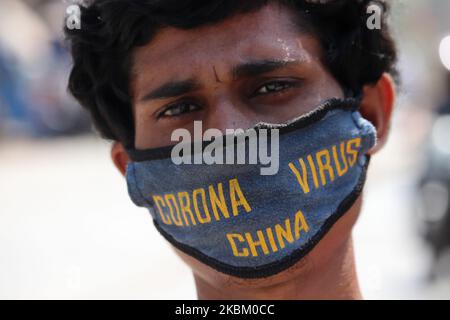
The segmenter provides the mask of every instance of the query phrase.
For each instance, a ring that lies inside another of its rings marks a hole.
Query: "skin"
[[[173,144],[170,140],[171,132],[179,127],[193,131],[193,120],[203,120],[203,129],[217,128],[223,131],[228,128],[248,128],[260,121],[273,122],[283,122],[313,109],[323,101],[333,97],[343,97],[343,92],[339,84],[321,62],[322,51],[319,44],[312,35],[302,31],[293,21],[292,13],[287,8],[272,3],[256,12],[233,17],[211,26],[206,26],[187,31],[170,28],[160,31],[151,43],[134,51],[133,76],[131,86],[136,133],[135,144],[138,149],[152,148]],[[362,200],[361,196],[350,209],[309,254],[292,267],[271,277],[260,279],[241,279],[223,274],[176,250],[182,259],[192,268],[199,299],[360,299],[361,295],[356,274],[351,232],[360,212]],[[374,154],[383,146],[387,138],[390,120],[395,98],[394,85],[389,75],[384,74],[376,84],[365,86],[361,112],[363,116],[374,124],[378,131],[378,144],[369,153]],[[200,86],[180,96],[149,99],[149,94],[168,81],[181,81],[194,78]],[[262,60],[293,62],[269,72],[238,77],[230,71],[235,65]],[[124,174],[129,159],[121,143],[117,142],[112,147],[111,156],[117,168]],[[185,101],[183,108],[172,106]],[[278,81],[284,81],[282,85],[269,86]]]

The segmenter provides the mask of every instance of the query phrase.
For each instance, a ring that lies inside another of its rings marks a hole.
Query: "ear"
[[[385,73],[375,85],[368,85],[363,88],[363,97],[360,111],[363,117],[371,122],[376,128],[378,141],[376,146],[370,150],[369,154],[373,154],[379,151],[386,143],[390,126],[392,113],[395,102],[395,85],[393,80],[389,74]]]
[[[128,155],[125,149],[122,144],[118,142],[114,142],[111,149],[111,157],[113,162],[116,167],[121,173],[124,177],[126,172],[126,167],[128,163],[130,160]]]

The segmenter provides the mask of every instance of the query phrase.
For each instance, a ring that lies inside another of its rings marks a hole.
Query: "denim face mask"
[[[254,128],[279,128],[279,172],[274,175],[260,175],[260,165],[174,164],[170,156],[170,147],[145,150],[127,150],[132,160],[127,167],[127,183],[130,196],[135,204],[149,209],[156,227],[163,236],[178,249],[223,273],[243,278],[258,278],[270,276],[282,271],[295,264],[317,244],[343,214],[348,211],[361,193],[369,160],[367,153],[376,143],[376,129],[357,112],[359,103],[352,99],[340,100],[334,99],[326,102],[312,112],[283,124],[259,124]]]

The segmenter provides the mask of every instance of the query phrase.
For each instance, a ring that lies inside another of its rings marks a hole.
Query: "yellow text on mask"
[[[181,227],[209,223],[223,219],[227,219],[233,216],[237,216],[243,208],[247,213],[252,210],[239,184],[238,179],[231,179],[228,183],[228,190],[224,192],[223,184],[211,185],[206,188],[200,188],[196,189],[191,192],[179,192],[175,194],[155,195],[152,198],[161,219],[164,224],[169,225],[173,225]]]
[[[302,212],[298,210],[292,222],[288,217],[283,224],[277,224],[274,226],[259,230],[254,233],[246,232],[244,234],[236,233],[230,233],[226,235],[232,252],[235,257],[258,257],[259,254],[266,255],[277,252],[285,248],[287,244],[293,243],[299,239],[303,233],[307,233],[309,231],[309,227]]]
[[[306,158],[299,158],[297,165],[292,162],[287,165],[295,176],[303,192],[308,194],[313,186],[316,189],[323,187],[337,178],[346,174],[350,168],[354,166],[357,160],[359,148],[361,147],[361,138],[358,137],[319,151],[314,154],[307,155]]]

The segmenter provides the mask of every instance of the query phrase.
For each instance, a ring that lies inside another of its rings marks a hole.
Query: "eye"
[[[273,82],[267,83],[260,87],[252,96],[262,95],[281,92],[285,90],[297,86],[293,83],[288,81],[275,81]]]
[[[168,106],[161,111],[157,114],[157,118],[171,117],[175,117],[180,116],[186,113],[196,111],[200,109],[200,107],[190,102],[179,102],[181,103],[176,103]]]

